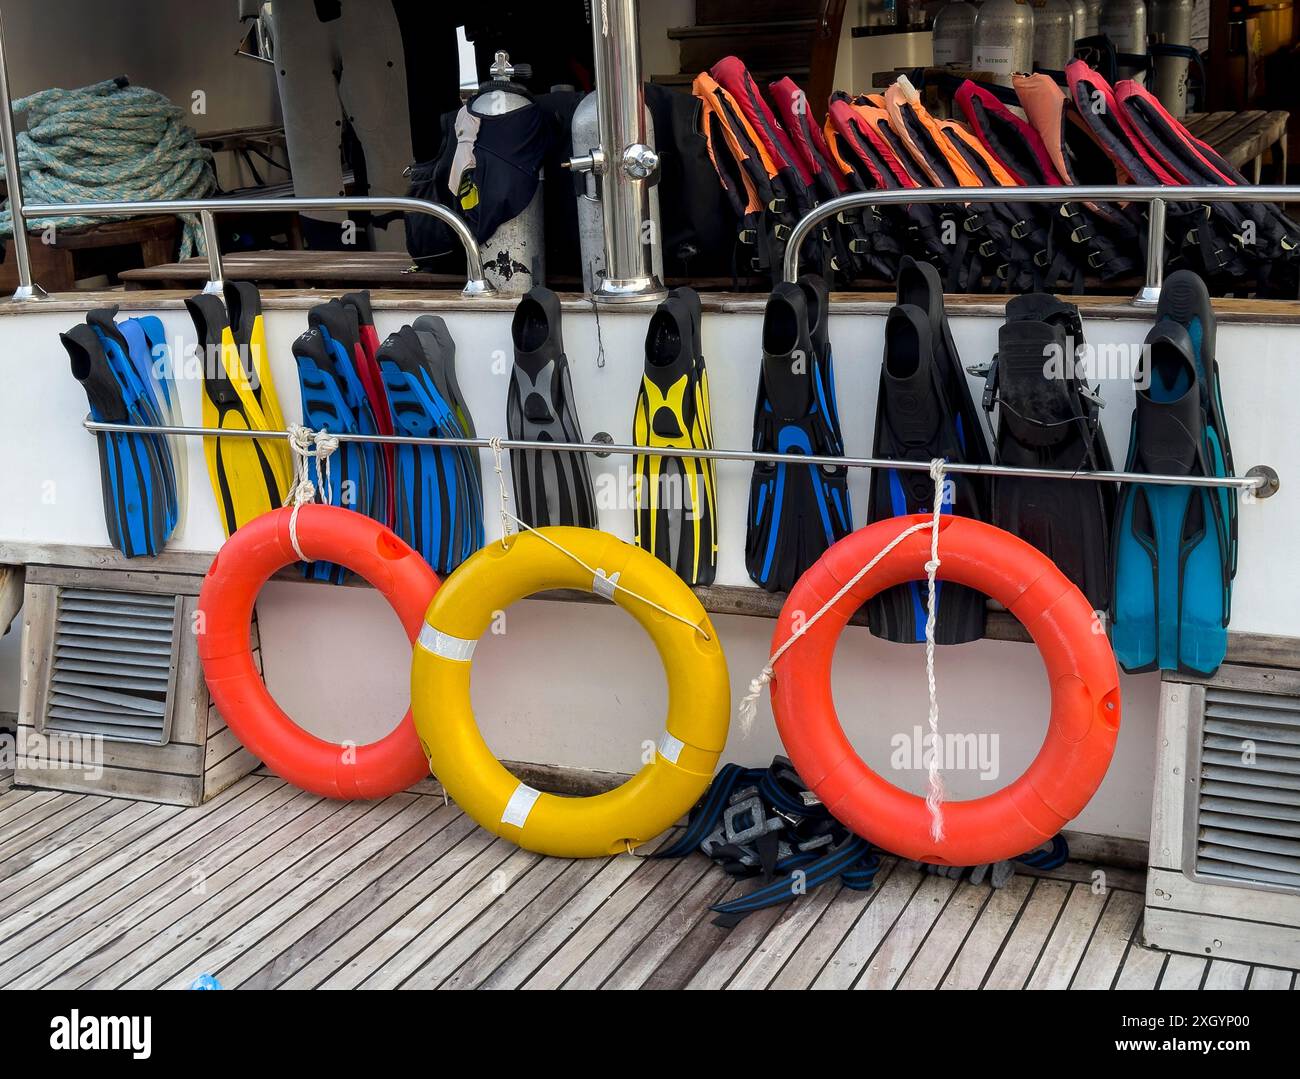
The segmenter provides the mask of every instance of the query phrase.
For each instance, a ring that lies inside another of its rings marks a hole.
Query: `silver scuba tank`
[[[1145,55],[1147,51],[1147,14],[1144,0],[1103,0],[1099,18],[1099,32],[1109,38],[1119,53]],[[1119,68],[1119,78],[1134,78],[1140,74],[1140,70],[1130,64],[1120,63]]]
[[[1153,43],[1190,46],[1195,0],[1151,0],[1149,11],[1150,32]],[[1179,57],[1156,56],[1152,91],[1166,109],[1177,119],[1186,115],[1189,59]]]
[[[1100,33],[1099,24],[1100,12],[1105,0],[1084,0],[1084,4],[1086,13],[1082,30],[1075,29],[1079,38],[1096,36]]]
[[[545,284],[544,220],[542,178],[539,174],[538,188],[528,206],[517,216],[501,224],[490,238],[480,245],[485,277],[497,291],[507,294],[524,294],[535,286]],[[522,92],[516,93],[508,89],[511,78],[517,74],[526,77],[530,70],[524,65],[512,65],[506,52],[498,50],[490,70],[493,82],[501,84],[475,97],[470,106],[471,111],[480,116],[498,116],[526,107],[539,107]]]
[[[973,32],[978,9],[963,0],[954,0],[942,7],[934,17],[932,37],[933,49],[933,62],[936,67],[951,65],[969,68],[971,63]]]
[[[972,70],[992,73],[999,84],[1010,85],[1012,74],[1031,72],[1034,35],[1034,12],[1026,0],[986,0],[979,10],[974,26],[974,39],[972,61]]]
[[[1041,68],[1061,72],[1073,57],[1073,46],[1076,35],[1074,29],[1074,16],[1071,0],[1031,0],[1034,11],[1033,61]]]
[[[1071,0],[1073,19],[1073,30],[1075,39],[1077,40],[1086,36],[1086,29],[1088,22],[1088,9],[1087,0]]]
[[[604,233],[600,191],[601,179],[592,168],[574,174],[581,189],[577,196],[577,208],[584,291],[590,295],[604,272]],[[598,96],[594,91],[585,96],[574,112],[571,126],[573,157],[580,158],[591,154],[600,144]],[[660,236],[660,213],[657,185],[650,188],[649,199],[652,228]],[[663,281],[663,257],[662,244],[657,242],[652,245],[652,263],[654,275]],[[647,145],[654,149],[655,145],[652,114],[646,109]]]

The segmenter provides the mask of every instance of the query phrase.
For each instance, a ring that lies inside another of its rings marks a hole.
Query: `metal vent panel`
[[[1195,814],[1189,848],[1195,877],[1239,884],[1263,884],[1300,892],[1300,697],[1207,687],[1197,749],[1197,796],[1192,805]]]
[[[107,740],[164,745],[170,738],[171,695],[174,683],[178,604],[175,596],[65,588],[59,593],[53,654],[47,703],[41,727],[45,732],[101,736]]]

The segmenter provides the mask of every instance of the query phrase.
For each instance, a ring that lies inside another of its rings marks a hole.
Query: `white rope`
[[[314,501],[318,490],[324,504],[328,504],[331,482],[329,458],[339,445],[339,440],[324,429],[318,432],[301,425],[289,425],[289,444],[294,461],[295,482],[288,495],[292,505],[289,530],[292,547],[300,560],[306,562],[316,561],[303,552],[298,540],[297,523],[301,507]],[[312,482],[310,461],[314,459],[316,482]]]
[[[927,581],[927,614],[925,626],[926,658],[926,669],[928,688],[928,721],[931,737],[931,750],[928,763],[928,790],[926,802],[931,818],[931,839],[937,843],[944,839],[944,831],[942,806],[946,795],[941,768],[939,730],[939,712],[935,671],[935,633],[937,589],[937,572],[941,564],[938,551],[940,522],[946,483],[943,459],[933,459],[930,466],[930,473],[934,487],[931,527],[931,544],[930,557],[925,566]]]
[[[666,616],[691,628],[706,640],[712,640],[711,636],[702,626],[619,583],[616,575],[608,576],[603,569],[591,566],[575,553],[569,550],[542,531],[535,528],[510,512],[504,478],[502,456],[502,438],[489,438],[488,443],[494,454],[494,470],[497,477],[503,548],[509,549],[509,537],[521,529],[531,533],[579,565],[593,577],[593,581],[599,581],[609,588],[622,592]]]
[[[936,580],[941,561],[938,556],[939,526],[944,502],[945,462],[936,458],[930,462],[930,474],[934,482],[934,495],[930,520],[908,526],[893,538],[840,588],[813,616],[802,623],[771,655],[759,675],[751,681],[749,692],[741,700],[738,711],[742,736],[747,735],[756,719],[758,701],[765,687],[771,683],[775,665],[785,653],[860,582],[875,566],[908,537],[925,530],[931,531],[931,556],[925,565],[928,588],[928,604],[925,630],[927,678],[929,699],[929,725],[932,738],[932,749],[928,764],[929,789],[926,800],[931,816],[931,836],[938,843],[944,836],[942,806],[945,796],[938,751],[938,728],[939,714],[934,664],[935,654]]]

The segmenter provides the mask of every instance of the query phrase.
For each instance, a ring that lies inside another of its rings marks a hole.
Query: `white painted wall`
[[[491,745],[504,758],[600,769],[634,771],[642,740],[658,736],[666,697],[660,665],[636,624],[614,608],[535,601],[511,609],[505,636],[486,639],[476,655],[473,688],[476,710]],[[56,334],[77,320],[72,314],[0,314],[0,507],[0,541],[105,545],[95,447],[78,425],[87,410],[83,393],[70,377]],[[267,682],[282,704],[307,727],[329,737],[368,740],[388,730],[406,705],[408,651],[397,623],[371,591],[281,582],[268,587],[259,608]],[[1300,434],[1290,408],[1298,331],[1274,326],[1222,325],[1218,336],[1224,391],[1238,464],[1272,463],[1284,478],[1278,497],[1242,507],[1240,564],[1233,629],[1300,636],[1300,576],[1284,568],[1300,526]],[[1014,778],[1038,749],[1046,729],[1047,689],[1038,655],[1029,645],[986,641],[940,651],[938,672],[944,731],[997,734],[1001,750],[1000,786]],[[889,736],[926,722],[922,651],[883,642],[852,628],[840,642],[833,685],[844,725],[857,748],[874,767],[887,767]],[[589,311],[567,313],[564,332],[586,435],[604,430],[627,442],[647,314],[601,313],[605,366],[596,365],[596,321]],[[1158,683],[1155,675],[1123,677],[1124,718],[1116,759],[1101,791],[1076,823],[1081,829],[1136,838],[1147,835]],[[758,314],[705,314],[704,343],[713,386],[716,441],[720,447],[745,447],[750,440],[760,329]],[[446,318],[458,342],[460,379],[481,433],[503,435],[509,340],[508,312],[454,312]],[[881,316],[838,314],[831,321],[848,454],[868,455],[883,335]],[[749,467],[720,462],[720,584],[747,584],[742,556]],[[721,616],[716,623],[727,654],[736,701],[764,662],[773,625],[766,620]],[[190,455],[191,510],[175,549],[214,551],[222,540],[198,444]],[[271,311],[267,323],[277,382],[290,420],[299,413],[290,342],[306,323],[303,311]],[[766,702],[750,738],[733,735],[726,758],[756,765],[780,750]],[[965,317],[954,320],[955,339],[967,364],[988,358],[996,341],[997,319]],[[1133,391],[1124,382],[1107,382],[1105,428],[1114,454],[1124,458]],[[1088,323],[1090,342],[1140,343],[1150,324],[1137,320]],[[631,509],[607,498],[601,512],[601,527],[630,539]],[[593,461],[600,490],[622,490],[626,461]],[[160,311],[170,334],[191,342],[194,333],[183,310]],[[198,423],[199,385],[191,382],[181,390],[188,422]],[[856,515],[865,513],[867,476],[859,472],[851,482]],[[968,775],[949,776],[956,795],[979,794],[982,786]],[[0,677],[0,711],[14,708],[12,673]],[[398,312],[378,313],[381,336],[407,320]]]

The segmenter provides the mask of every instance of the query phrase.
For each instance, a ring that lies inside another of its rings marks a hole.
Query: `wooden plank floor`
[[[1016,877],[1001,890],[928,876],[909,863],[886,859],[867,893],[827,885],[790,904],[752,915],[729,932],[712,925],[709,905],[744,891],[698,854],[675,862],[623,856],[601,862],[541,858],[488,835],[437,795],[407,792],[375,803],[333,803],[296,790],[271,775],[251,775],[200,809],[184,809],[95,796],[13,789],[11,775],[0,774],[0,988],[185,988],[199,973],[213,973],[225,988],[564,988],[1296,988],[1296,972],[1158,952],[1140,945],[1141,875],[1112,869],[1105,894],[1092,890],[1092,867],[1071,864],[1055,874]]]

